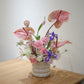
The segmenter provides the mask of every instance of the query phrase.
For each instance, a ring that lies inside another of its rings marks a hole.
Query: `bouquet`
[[[68,21],[69,16],[69,12],[62,10],[56,10],[52,12],[51,12],[48,17],[48,20],[49,22],[53,22],[54,20],[54,22],[50,27],[47,32],[45,36],[41,38],[40,34],[39,36],[39,31],[41,31],[41,29],[45,24],[46,22],[44,17],[44,20],[40,25],[36,34],[35,36],[35,30],[31,27],[30,26],[30,22],[27,20],[24,21],[24,23],[25,27],[19,29],[14,32],[15,35],[17,35],[15,36],[19,38],[19,42],[17,42],[18,47],[19,45],[20,51],[20,55],[21,57],[26,56],[31,62],[31,63],[35,64],[37,63],[44,62],[50,64],[56,59],[56,60],[59,59],[59,55],[60,51],[59,53],[58,49],[66,44],[71,44],[71,42],[67,40],[60,42],[58,40],[58,34],[57,34],[53,31],[54,32],[49,32],[50,28],[51,29],[54,25],[56,29],[59,29],[63,23]]]

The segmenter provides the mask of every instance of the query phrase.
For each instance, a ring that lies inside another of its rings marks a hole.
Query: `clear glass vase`
[[[48,77],[50,74],[50,64],[43,62],[38,62],[40,63],[32,64],[32,74],[37,77]]]

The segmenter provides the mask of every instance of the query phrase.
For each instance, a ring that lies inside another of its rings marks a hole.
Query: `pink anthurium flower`
[[[57,48],[59,48],[65,45],[66,44],[73,44],[71,42],[66,40],[61,42],[58,42],[58,38],[56,42],[54,40],[50,46],[52,49],[54,54],[55,52],[56,54]],[[54,45],[54,47],[51,46]]]
[[[48,17],[48,21],[53,22],[51,21],[55,21],[54,25],[56,28],[60,28],[63,23],[64,22],[68,21],[69,17],[69,12],[62,10],[56,10],[52,12],[51,12]]]
[[[66,40],[66,41],[59,42],[57,45],[57,48],[64,46],[66,44],[73,44],[71,42]]]
[[[17,37],[20,39],[27,40],[31,40],[32,38],[31,34],[35,33],[34,32],[33,28],[29,27],[27,28],[21,28],[15,31],[14,33],[16,36]]]

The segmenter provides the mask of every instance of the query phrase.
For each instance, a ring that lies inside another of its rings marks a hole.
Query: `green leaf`
[[[30,43],[28,42],[27,40],[26,44]]]
[[[23,53],[23,57],[24,56],[27,54]]]
[[[40,40],[40,35],[35,36],[36,39],[39,40]]]
[[[54,56],[53,56],[50,58],[54,58]]]
[[[20,45],[20,42],[17,42],[17,45]]]
[[[49,51],[51,52],[52,50],[50,47]]]
[[[39,29],[38,27],[37,36],[40,30],[43,25],[44,24],[40,24]]]

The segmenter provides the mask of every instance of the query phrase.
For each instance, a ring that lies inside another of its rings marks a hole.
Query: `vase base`
[[[46,77],[50,76],[50,72],[42,74],[32,72],[32,76],[33,75],[37,77]]]

